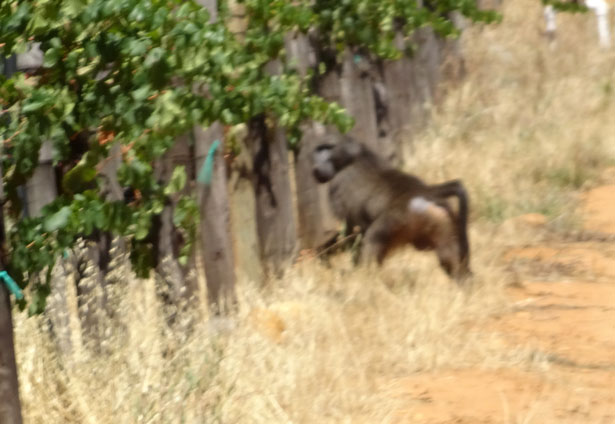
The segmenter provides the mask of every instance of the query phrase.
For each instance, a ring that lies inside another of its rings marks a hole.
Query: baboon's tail
[[[470,251],[467,233],[468,207],[468,197],[465,188],[460,180],[453,180],[439,184],[430,186],[430,191],[433,196],[437,198],[445,198],[454,196],[458,198],[459,205],[458,212],[458,234],[460,246],[460,257],[462,265],[469,270]]]

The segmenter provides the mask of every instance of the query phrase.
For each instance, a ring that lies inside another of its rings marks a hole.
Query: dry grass
[[[105,344],[106,355],[95,357],[80,353],[68,358],[58,358],[41,319],[16,316],[16,338],[25,419],[27,423],[188,423],[357,422],[376,423],[390,421],[396,402],[383,394],[392,379],[418,371],[471,366],[495,368],[505,366],[540,368],[548,365],[522,346],[512,350],[500,338],[473,330],[475,325],[508,305],[502,290],[509,278],[498,259],[504,247],[526,241],[524,234],[502,236],[499,225],[504,219],[526,212],[544,212],[556,229],[574,226],[574,195],[579,188],[594,184],[601,169],[615,163],[615,136],[614,55],[594,49],[594,30],[590,18],[561,17],[559,50],[551,52],[540,35],[540,9],[536,0],[507,1],[504,23],[496,27],[470,30],[464,42],[469,76],[460,86],[451,88],[446,101],[434,112],[433,124],[416,139],[405,166],[433,181],[461,176],[471,192],[473,212],[471,236],[477,284],[472,293],[462,293],[438,270],[434,256],[403,250],[379,275],[351,268],[345,256],[331,270],[309,260],[297,265],[265,294],[248,280],[239,283],[240,309],[232,331],[215,332],[208,323],[196,327],[188,340],[167,328],[151,281],[129,281],[129,295],[113,297],[118,312],[108,324],[110,335]]]

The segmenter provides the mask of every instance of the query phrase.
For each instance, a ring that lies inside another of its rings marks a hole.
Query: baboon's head
[[[331,180],[342,169],[352,163],[362,150],[362,146],[349,137],[345,137],[336,144],[324,143],[319,145],[314,149],[313,156],[313,174],[316,180],[320,183],[325,183]]]

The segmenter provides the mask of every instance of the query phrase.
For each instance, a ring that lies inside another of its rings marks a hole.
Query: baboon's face
[[[332,160],[331,159],[334,146],[327,144],[323,144],[318,146],[317,146],[313,153],[313,177],[320,183],[325,183],[331,180],[335,175],[337,171]]]
[[[361,146],[355,141],[344,140],[334,145],[326,143],[318,145],[313,152],[313,174],[316,180],[320,183],[325,183],[329,181],[342,169],[354,161],[361,151]]]

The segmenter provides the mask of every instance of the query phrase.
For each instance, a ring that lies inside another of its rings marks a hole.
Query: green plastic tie
[[[202,167],[199,172],[197,179],[198,182],[205,185],[210,185],[213,175],[214,155],[220,144],[220,140],[215,140],[210,147],[205,160]]]
[[[0,279],[3,280],[9,291],[19,300],[23,299],[23,294],[20,288],[19,287],[10,275],[5,271],[0,271]]]

